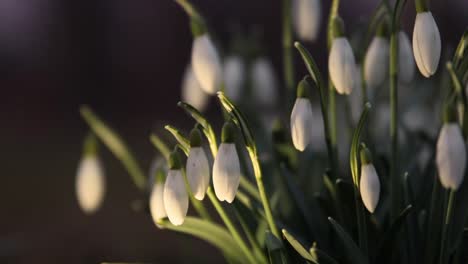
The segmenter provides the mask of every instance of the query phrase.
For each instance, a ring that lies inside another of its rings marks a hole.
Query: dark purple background
[[[144,166],[148,167],[154,151],[147,139],[150,131],[170,120],[175,125],[188,127],[187,118],[175,105],[178,100],[181,75],[190,55],[191,39],[186,16],[173,1],[165,0],[69,0],[1,0],[0,5],[0,176],[0,263],[96,263],[100,261],[140,261],[164,263],[180,263],[188,256],[191,262],[221,262],[220,255],[206,243],[166,231],[158,230],[147,216],[133,212],[129,205],[132,200],[141,197],[118,162],[105,150],[103,154],[108,180],[108,191],[102,210],[92,217],[85,217],[78,208],[74,194],[74,176],[81,149],[81,141],[87,130],[78,113],[79,106],[85,103],[91,106],[127,139]],[[195,0],[224,45],[228,39],[228,27],[239,22],[244,31],[253,24],[263,29],[263,41],[279,73],[281,72],[281,42],[280,1]],[[443,46],[454,45],[468,24],[468,3],[464,0],[448,1],[433,1],[433,12],[442,34]],[[342,1],[341,12],[350,29],[371,13],[378,0]],[[326,58],[324,36],[322,29],[320,43],[309,46],[324,70]],[[404,17],[405,29],[411,34],[414,18],[413,2],[409,0]],[[296,55],[296,64],[300,73],[305,72]],[[326,11],[330,1],[323,1]],[[210,113],[218,113],[212,106]]]

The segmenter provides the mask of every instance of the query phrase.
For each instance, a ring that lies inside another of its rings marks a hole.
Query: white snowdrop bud
[[[447,189],[457,190],[462,182],[463,180],[466,167],[466,148],[462,133],[456,119],[455,109],[449,106],[444,117],[444,123],[440,132],[437,143],[436,162],[440,181],[443,187]]]
[[[181,97],[183,101],[188,103],[200,111],[204,111],[208,105],[209,99],[209,95],[201,87],[193,72],[191,64],[190,64],[185,68],[184,76],[182,82],[182,92]]]
[[[225,59],[224,64],[224,74],[225,88],[225,92],[228,97],[229,98],[234,101],[239,101],[241,97],[242,93],[243,86],[245,82],[245,65],[242,59],[238,56],[230,56]]]
[[[441,40],[439,30],[431,12],[427,11],[423,12],[417,12],[413,35],[413,51],[415,60],[421,74],[426,77],[432,76],[436,71],[439,63],[441,52]]]
[[[202,33],[204,34],[196,36],[193,42],[191,59],[192,63],[192,66],[195,76],[199,83],[201,87],[206,93],[213,94],[217,92],[220,88],[223,81],[221,64],[219,56],[217,51],[215,47],[207,33]]]
[[[167,215],[164,205],[164,199],[163,195],[164,193],[164,189],[165,173],[163,169],[160,168],[155,170],[154,181],[151,191],[150,196],[149,207],[152,218],[154,223],[158,226],[159,221],[168,216]]]
[[[253,95],[256,101],[261,105],[267,107],[272,107],[276,104],[278,95],[277,86],[277,81],[273,67],[271,61],[265,58],[261,57],[254,60],[252,64],[251,76],[252,80],[252,87]]]
[[[169,169],[164,187],[163,200],[165,210],[169,219],[172,224],[177,226],[183,224],[188,210],[188,205],[189,199],[186,187],[181,168],[180,158],[175,150],[171,155],[169,159]]]
[[[294,27],[296,32],[300,39],[308,41],[312,41],[316,40],[320,32],[321,16],[321,4],[320,0],[294,0],[292,4],[292,15]]]
[[[233,124],[229,122],[224,124],[222,132],[222,143],[221,143],[213,165],[213,184],[216,196],[221,201],[226,201],[231,204],[236,195],[240,180],[240,166],[239,159],[234,141],[235,132],[235,128]]]
[[[355,58],[351,47],[349,42],[343,33],[343,23],[340,18],[334,18],[334,38],[332,42],[328,63],[329,72],[331,80],[336,89],[339,94],[350,94],[354,86],[355,80],[355,64]]]
[[[93,213],[99,209],[103,201],[106,189],[105,178],[103,167],[97,155],[97,144],[96,139],[92,134],[86,138],[85,142],[83,158],[81,160],[78,167],[75,186],[77,198],[80,207],[84,213],[89,214]]]
[[[415,63],[410,41],[407,35],[404,31],[400,31],[398,37],[399,43],[398,50],[399,48],[398,67],[398,76],[400,83],[407,84],[413,80],[415,69]]]
[[[389,55],[389,44],[387,38],[383,36],[375,36],[372,41],[368,49],[365,57],[364,66],[364,76],[366,83],[369,88],[376,88],[382,84],[383,84],[385,80],[388,75]]]
[[[294,105],[291,115],[290,125],[291,127],[291,133],[293,144],[296,149],[300,151],[304,151],[311,142],[312,138],[312,123],[313,119],[312,114],[312,109],[309,97],[309,93],[310,86],[305,78],[299,84],[297,90],[297,98]]]
[[[361,197],[364,204],[366,208],[370,213],[374,212],[379,200],[380,194],[380,182],[377,173],[373,164],[370,152],[365,146],[360,152],[361,160],[361,168],[360,185],[359,183]]]
[[[201,134],[198,128],[194,128],[190,134],[190,149],[186,165],[186,170],[188,182],[192,192],[193,196],[198,200],[203,200],[210,182],[210,172],[208,160],[204,150],[201,145]]]

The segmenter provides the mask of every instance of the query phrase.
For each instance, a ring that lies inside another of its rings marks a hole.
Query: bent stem
[[[449,196],[448,201],[446,205],[445,218],[443,225],[442,231],[442,235],[440,251],[440,256],[439,263],[442,264],[448,263],[449,257],[450,257],[447,251],[448,251],[449,232],[451,220],[453,214],[453,210],[455,205],[455,197],[456,191],[452,190],[449,191]]]

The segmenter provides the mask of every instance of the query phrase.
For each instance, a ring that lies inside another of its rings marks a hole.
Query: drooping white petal
[[[155,181],[152,188],[150,196],[150,199],[149,203],[150,211],[153,221],[156,225],[158,225],[158,221],[168,216],[167,215],[164,205],[164,196],[163,198],[164,190],[164,186],[163,182],[161,182]]]
[[[188,209],[188,205],[189,199],[185,184],[181,170],[169,170],[167,176],[164,188],[163,198],[165,210],[170,221],[173,225],[181,225],[184,221],[187,214]]]
[[[361,167],[360,190],[361,197],[364,204],[367,210],[372,213],[374,212],[379,200],[380,194],[380,182],[376,171],[374,166],[370,162],[369,164],[365,164]]]
[[[422,12],[417,14],[413,34],[413,47],[414,57],[419,70],[424,77],[429,77],[435,73],[438,67],[441,53],[441,40],[439,30],[431,12]]]
[[[210,38],[207,34],[204,34],[195,38],[193,42],[191,59],[192,61],[192,66],[195,76],[199,83],[202,89],[209,94],[213,94],[217,92],[220,88],[222,81],[223,81],[221,64],[218,53],[215,47]]]
[[[252,82],[252,88],[253,94],[255,99],[260,105],[268,107],[272,107],[276,104],[278,95],[277,86],[277,81],[273,67],[271,61],[265,58],[258,58],[253,61],[251,74]]]
[[[339,94],[350,94],[354,85],[355,81],[355,73],[356,75],[355,64],[356,66],[354,55],[351,47],[347,39],[343,37],[340,37],[333,40],[331,50],[329,56],[329,71],[331,79],[336,89]]]
[[[438,168],[439,178],[443,187],[452,189],[453,190],[457,190],[463,180],[463,178],[466,166],[466,149],[461,130],[457,123],[448,123],[443,125],[437,142],[436,164]]]
[[[291,115],[290,125],[291,127],[291,134],[293,143],[296,149],[300,151],[304,151],[307,146],[311,143],[312,135],[312,121],[313,121],[311,104],[309,99],[305,98],[297,98],[294,105]]]
[[[205,152],[202,147],[192,147],[190,150],[189,155],[187,159],[186,169],[187,177],[192,192],[194,196],[197,200],[203,200],[210,182],[210,172],[208,160],[206,156]]]
[[[316,40],[320,32],[321,16],[321,5],[320,0],[294,0],[292,4],[293,17],[292,15],[295,30],[300,39],[308,41],[312,41]]]
[[[407,35],[404,31],[400,31],[398,36],[399,44],[398,48],[399,50],[398,64],[399,66],[398,71],[398,75],[399,81],[405,84],[409,83],[413,79],[415,70],[415,63],[411,45],[410,41]]]
[[[98,210],[102,203],[106,190],[105,177],[102,165],[100,161],[97,156],[93,155],[86,155],[81,161],[78,168],[76,179],[76,183],[75,188],[78,202],[83,212],[89,214],[93,213]]]
[[[208,105],[209,99],[209,95],[201,87],[193,72],[191,64],[186,67],[184,74],[182,82],[182,90],[181,97],[183,101],[188,103],[193,106],[200,111],[204,111]]]
[[[364,75],[366,82],[367,86],[372,89],[377,87],[381,85],[385,80],[388,75],[389,55],[389,44],[387,39],[384,37],[375,36],[373,39],[368,49],[365,57],[364,68]]]
[[[239,101],[243,91],[242,91],[245,80],[245,65],[242,59],[238,56],[230,56],[225,59],[224,64],[224,74],[225,88],[225,92],[228,97],[229,98],[234,101]]]
[[[236,195],[240,180],[240,166],[239,159],[235,145],[232,143],[221,143],[219,148],[218,153],[215,159],[213,167],[213,182],[215,193],[217,197],[220,201],[226,201],[231,204]]]

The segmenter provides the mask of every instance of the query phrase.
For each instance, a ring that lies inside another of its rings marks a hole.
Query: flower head
[[[276,104],[278,95],[277,88],[277,81],[275,73],[271,61],[263,57],[261,57],[254,60],[252,64],[252,71],[251,73],[253,92],[254,97],[261,106],[272,107]]]
[[[193,72],[191,64],[186,67],[184,74],[182,82],[182,92],[181,97],[183,101],[188,103],[200,111],[204,111],[208,105],[209,99],[209,95],[201,87]]]
[[[155,170],[154,181],[150,195],[149,208],[153,221],[157,226],[159,221],[167,216],[167,214],[164,205],[164,196],[163,198],[164,191],[165,173],[163,169],[159,168]]]
[[[413,51],[415,60],[421,74],[426,77],[432,76],[436,71],[439,63],[441,52],[441,40],[439,30],[431,12],[427,11],[423,12],[417,12],[413,35]]]
[[[217,92],[220,88],[223,80],[221,64],[218,53],[212,41],[207,33],[205,33],[196,36],[193,42],[191,59],[192,63],[192,67],[196,78],[204,91],[209,94],[213,94]]]
[[[222,131],[222,143],[221,143],[213,165],[213,183],[216,196],[221,201],[226,201],[231,204],[236,195],[240,180],[240,166],[239,159],[234,141],[235,129],[234,125],[229,122],[224,124]]]
[[[398,37],[399,42],[398,47],[399,52],[398,63],[398,75],[399,81],[405,84],[409,83],[413,79],[415,70],[415,63],[413,54],[410,41],[407,35],[404,31],[400,31]]]
[[[307,146],[311,143],[312,137],[312,124],[313,120],[312,113],[312,109],[310,101],[308,97],[310,87],[306,79],[304,79],[298,84],[297,94],[297,98],[294,105],[291,115],[291,134],[293,143],[296,149],[300,151],[304,151]]]
[[[184,221],[187,214],[189,198],[188,195],[182,172],[181,163],[180,159],[178,155],[177,150],[171,153],[169,160],[169,169],[164,187],[163,200],[164,206],[168,217],[170,221],[173,225],[181,225]]]
[[[313,41],[316,40],[320,31],[321,17],[321,4],[320,0],[294,0],[292,3],[293,18],[294,26],[295,30],[301,40]]]
[[[361,168],[360,185],[359,183],[361,197],[364,204],[366,208],[370,213],[374,212],[379,200],[380,194],[380,182],[377,173],[373,164],[370,152],[366,147],[363,147],[360,154],[361,158]]]
[[[210,182],[210,171],[207,157],[204,150],[201,145],[201,134],[198,128],[194,128],[190,134],[190,145],[191,145],[186,165],[186,170],[188,182],[192,192],[194,196],[197,200],[203,200]]]
[[[372,88],[375,88],[381,85],[385,80],[388,75],[389,55],[389,45],[388,40],[384,33],[375,36],[372,41],[368,49],[365,57],[364,66],[364,77],[367,85]]]

